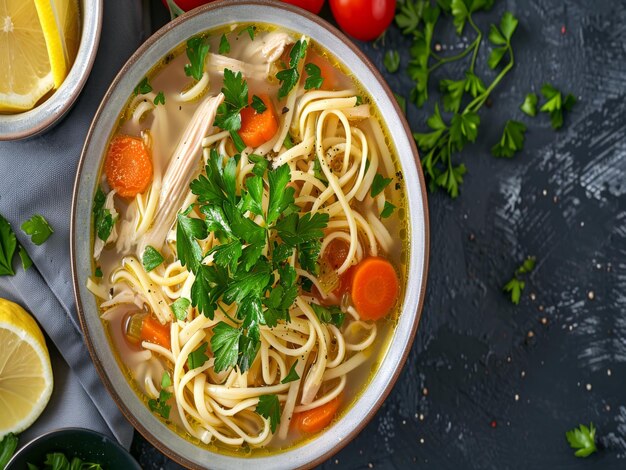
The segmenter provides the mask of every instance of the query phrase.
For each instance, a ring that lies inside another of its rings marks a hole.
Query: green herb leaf
[[[466,22],[469,16],[469,12],[466,4],[464,0],[451,0],[451,11],[453,18],[453,22],[455,26],[457,34],[460,35],[463,31]]]
[[[134,92],[135,97],[139,94],[145,94],[150,93],[153,89],[151,85],[150,85],[147,77],[144,77],[140,83],[135,87]]]
[[[219,322],[213,329],[213,336],[211,339],[211,347],[215,356],[214,370],[218,373],[236,365],[239,352],[239,342],[242,332],[239,328],[235,328],[224,322]]]
[[[454,80],[442,80],[440,83],[440,90],[443,95],[444,110],[449,112],[458,113],[461,103],[466,85],[466,80],[452,81]]]
[[[222,34],[220,41],[219,50],[219,54],[226,54],[230,52],[230,44],[225,34]]]
[[[581,424],[579,427],[566,432],[566,438],[572,449],[577,449],[574,456],[584,458],[598,451],[597,450],[595,439],[596,439],[596,429],[591,422],[589,427]]]
[[[262,156],[254,154],[250,154],[248,157],[249,161],[253,162],[255,164],[252,173],[257,176],[263,177],[268,166],[268,161]]]
[[[329,323],[334,325],[340,329],[343,324],[345,319],[345,315],[338,306],[330,306],[326,307],[315,303],[311,303],[310,305],[313,310],[316,314],[322,323]]]
[[[467,171],[467,170],[464,164],[459,164],[461,165],[448,167],[445,171],[438,176],[435,181],[438,186],[445,188],[453,199],[459,196],[459,187],[463,181],[463,177]]]
[[[13,276],[15,273],[12,266],[13,259],[17,245],[17,240],[9,222],[0,214],[0,275],[9,275]]]
[[[165,96],[163,91],[160,91],[156,96],[153,101],[153,102],[155,105],[159,105],[160,104],[165,105]]]
[[[170,387],[172,384],[171,376],[170,375],[168,371],[164,371],[162,376],[161,383],[161,387],[162,389]]]
[[[536,258],[533,256],[528,256],[516,271],[516,275],[527,274],[528,274],[534,270],[536,263]]]
[[[276,430],[276,429],[280,422],[280,403],[278,397],[275,395],[261,395],[255,411],[260,415],[270,421],[270,427],[273,434]]]
[[[530,93],[526,95],[526,96],[524,101],[520,107],[521,111],[528,115],[532,117],[536,116],[537,110],[538,96],[534,93]]]
[[[291,135],[288,132],[283,143],[286,149],[291,149],[294,145]]]
[[[424,8],[425,4],[425,0],[406,0],[403,2],[398,2],[398,9],[394,20],[404,35],[408,35],[414,33],[417,29],[422,18]]]
[[[482,80],[474,73],[470,71],[466,71],[465,76],[466,76],[465,83],[464,91],[469,92],[471,96],[475,98],[481,94],[486,93],[486,88]]]
[[[187,365],[189,370],[191,370],[203,366],[209,358],[206,352],[208,345],[207,341],[199,345],[197,349],[190,353],[187,359]]]
[[[284,384],[292,382],[300,379],[300,377],[295,370],[298,363],[297,359],[292,365],[288,373],[285,377],[281,382],[281,384]]]
[[[478,127],[480,123],[480,117],[474,112],[466,112],[462,114],[455,114],[452,119],[450,130],[450,137],[454,146],[460,150],[464,145],[466,140],[473,143],[476,139],[478,132]]]
[[[207,227],[204,221],[200,219],[192,218],[186,216],[182,214],[177,214],[177,253],[182,265],[189,267],[187,268],[196,274],[203,258],[202,252],[198,244],[197,239],[203,239],[208,236]]]
[[[323,78],[321,75],[321,69],[316,65],[312,63],[307,63],[304,68],[307,74],[304,87],[305,90],[314,89],[318,89],[322,86],[323,82]]]
[[[104,208],[106,196],[100,187],[98,187],[94,200],[93,210],[95,231],[98,237],[105,242],[107,241],[113,228],[115,221],[109,209]]]
[[[169,419],[170,412],[172,407],[166,403],[172,397],[172,393],[167,392],[162,389],[157,399],[152,399],[148,400],[148,405],[151,411],[155,412],[165,419]]]
[[[6,465],[13,455],[14,454],[18,444],[18,437],[12,433],[8,433],[0,442],[0,469],[4,469]]]
[[[50,236],[54,231],[47,221],[43,216],[37,214],[32,216],[31,218],[23,223],[21,227],[22,231],[31,237],[32,242],[38,245],[43,244]]]
[[[229,281],[228,274],[224,268],[218,265],[210,266],[201,264],[197,272],[191,291],[191,298],[192,306],[196,307],[201,312],[208,318],[213,319],[215,310],[217,309],[217,301],[226,289]]]
[[[247,32],[249,36],[251,41],[254,40],[256,30],[256,26],[254,25],[250,25],[248,26],[240,31],[239,30],[238,36],[239,36],[245,32]]]
[[[294,188],[287,186],[291,179],[291,173],[288,165],[285,164],[272,171],[268,171],[269,189],[269,201],[266,221],[268,225],[276,221],[281,214],[291,205],[294,203]]]
[[[541,89],[541,92],[547,101],[541,106],[540,111],[549,113],[551,120],[552,127],[556,130],[562,127],[563,123],[563,110],[570,111],[576,102],[574,95],[568,94],[563,100],[561,92],[549,84],[544,84]]]
[[[395,73],[399,69],[400,63],[400,56],[397,50],[388,50],[384,56],[383,63],[385,67],[389,73]]]
[[[380,215],[381,219],[383,218],[387,218],[391,216],[396,208],[397,207],[388,201],[385,201],[385,203]]]
[[[153,247],[149,245],[145,248],[142,258],[142,264],[146,272],[150,272],[151,271],[163,263],[164,259],[160,252]]]
[[[185,298],[181,297],[174,302],[170,305],[170,308],[178,320],[183,321],[187,319],[187,312],[191,304],[190,300]]]
[[[205,38],[201,37],[193,37],[187,41],[186,54],[190,63],[185,65],[184,70],[186,75],[192,77],[197,81],[201,80],[204,73],[205,61],[207,55],[209,51],[209,44]]]
[[[509,292],[511,300],[515,305],[519,304],[521,298],[521,294],[525,287],[525,282],[514,277],[503,287],[503,292]]]
[[[267,107],[261,98],[256,95],[253,95],[251,105],[257,114],[261,114],[267,110]]]
[[[100,266],[96,267],[94,274],[96,278],[101,278],[103,277],[103,273],[101,268]]]
[[[241,128],[241,120],[240,111],[248,105],[248,86],[246,81],[244,80],[241,72],[235,73],[228,69],[224,69],[224,77],[223,86],[221,90],[224,95],[224,101],[218,108],[216,116],[213,125],[232,132],[237,131]]]
[[[526,126],[522,123],[514,120],[510,120],[506,122],[502,137],[499,142],[492,147],[492,154],[497,157],[502,157],[511,158],[514,154],[522,149],[524,144],[524,139],[526,130]]]
[[[285,98],[297,84],[300,77],[298,70],[298,62],[306,56],[307,42],[303,40],[299,40],[293,46],[290,53],[290,61],[289,68],[279,71],[276,75],[276,77],[281,83],[278,93],[279,99]]]
[[[373,199],[379,194],[392,182],[392,178],[385,178],[381,175],[378,172],[374,177],[371,187],[370,194]]]

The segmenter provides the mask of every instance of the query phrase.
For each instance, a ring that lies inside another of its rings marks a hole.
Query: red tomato
[[[313,13],[318,14],[321,10],[325,0],[282,0],[283,2],[300,7],[309,11]]]
[[[366,41],[375,39],[381,35],[390,24],[394,17],[396,5],[396,0],[329,0],[332,12],[337,22],[345,33],[357,39]]]
[[[178,7],[185,11],[188,11],[195,8],[208,3],[212,3],[210,2],[214,0],[172,0]],[[166,0],[162,0],[162,2],[165,6],[169,8]]]

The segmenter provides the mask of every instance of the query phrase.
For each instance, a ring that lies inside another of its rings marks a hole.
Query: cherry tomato
[[[214,0],[173,0],[174,3],[180,8],[185,11],[185,12],[205,4],[210,3]],[[167,0],[162,0],[162,3],[168,8]]]
[[[329,0],[332,12],[337,22],[345,33],[357,39],[366,41],[375,39],[381,35],[390,24],[394,17],[396,5],[396,0]]]
[[[282,0],[283,2],[300,7],[309,11],[313,13],[318,14],[321,10],[325,0]]]

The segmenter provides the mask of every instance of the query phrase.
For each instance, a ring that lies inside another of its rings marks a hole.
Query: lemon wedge
[[[44,35],[54,81],[54,87],[58,89],[67,76],[76,56],[80,39],[80,14],[77,0],[34,0],[42,30]]]
[[[0,299],[0,441],[8,432],[18,433],[30,426],[43,411],[50,398],[53,387],[53,376],[48,352],[43,334],[34,319],[19,305],[4,299]]]
[[[16,0],[1,0],[0,5],[0,69],[0,112],[16,112],[31,109],[49,91],[53,88],[54,84],[44,36],[40,24],[35,6],[32,1]]]

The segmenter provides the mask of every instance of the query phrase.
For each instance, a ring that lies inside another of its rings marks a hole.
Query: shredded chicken
[[[163,177],[158,209],[152,226],[142,241],[138,254],[141,254],[147,245],[150,245],[160,250],[174,221],[176,212],[180,209],[183,202],[188,193],[188,188],[193,178],[199,173],[202,151],[202,140],[208,135],[214,132],[213,124],[218,106],[224,101],[224,95],[221,93],[216,96],[207,98],[197,109],[171,157],[166,171]]]
[[[96,234],[96,239],[94,245],[94,259],[98,260],[104,247],[109,243],[112,243],[116,241],[118,237],[117,226],[118,213],[114,205],[114,197],[117,191],[113,190],[108,193],[108,194],[105,200],[104,208],[109,210],[114,222],[113,227],[106,241],[101,240]]]

